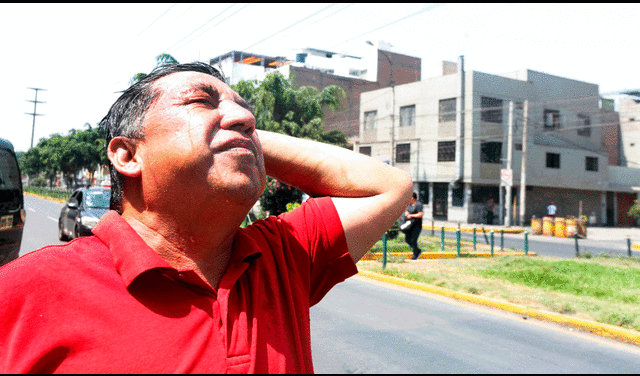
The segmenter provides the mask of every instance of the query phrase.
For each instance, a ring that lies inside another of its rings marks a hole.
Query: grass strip
[[[380,261],[362,261],[357,264],[359,268],[452,290],[481,296],[534,309],[556,313],[570,317],[598,322],[633,330],[640,331],[640,307],[638,298],[640,294],[640,260],[625,258],[599,257],[571,259],[507,256],[494,258],[468,258],[424,260],[408,262],[402,259],[390,259],[386,269],[382,270]]]

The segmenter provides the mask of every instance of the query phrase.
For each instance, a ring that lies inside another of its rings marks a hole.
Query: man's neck
[[[171,265],[178,270],[192,269],[216,290],[228,265],[232,251],[234,237],[239,227],[237,223],[220,222],[203,218],[188,218],[191,220],[181,222],[170,216],[164,216],[153,213],[145,212],[141,213],[125,207],[122,216],[150,247]]]

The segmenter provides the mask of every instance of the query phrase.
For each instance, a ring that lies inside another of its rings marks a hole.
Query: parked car
[[[91,235],[91,231],[97,224],[101,216],[109,210],[110,198],[110,189],[103,187],[93,187],[89,188],[80,188],[74,191],[61,210],[58,225],[59,229],[58,233],[59,239],[64,241],[76,238],[82,236],[87,236]]]
[[[19,254],[26,214],[24,207],[23,191],[20,172],[13,146],[8,140],[0,139],[0,266],[5,264],[17,258]]]

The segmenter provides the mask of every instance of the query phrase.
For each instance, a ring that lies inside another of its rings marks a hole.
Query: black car
[[[64,241],[82,236],[87,236],[91,235],[91,231],[96,225],[101,216],[109,210],[110,196],[110,188],[100,187],[92,187],[90,188],[81,188],[74,191],[61,210],[58,225],[59,229],[58,233],[59,239]]]
[[[0,138],[0,266],[5,264],[17,258],[19,254],[23,232],[26,215],[24,207],[23,191],[20,172],[13,146],[9,141]]]

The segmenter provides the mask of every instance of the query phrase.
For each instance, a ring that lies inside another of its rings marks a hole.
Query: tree
[[[634,204],[630,209],[627,214],[633,218],[637,220],[640,219],[640,205],[638,201],[639,200],[634,200]]]
[[[348,147],[346,135],[338,130],[326,132],[322,128],[324,116],[324,109],[336,110],[342,108],[340,99],[346,96],[344,90],[337,86],[333,85],[321,90],[309,86],[297,87],[293,78],[287,79],[279,72],[274,72],[266,76],[265,80],[259,84],[255,81],[242,81],[231,87],[253,107],[256,120],[256,128],[273,132],[286,134],[295,137],[308,139]],[[260,198],[261,209],[272,215],[277,215],[287,210],[287,204],[294,203],[300,203],[302,199],[302,192],[297,189],[269,177],[267,181],[267,185]]]
[[[62,172],[68,186],[75,186],[75,177],[80,170],[85,169],[92,171],[98,167],[107,163],[105,139],[99,127],[92,128],[90,124],[85,123],[86,130],[79,130],[73,129],[65,136],[56,133],[47,138],[40,139],[37,145],[25,153],[20,162],[23,173],[33,176],[43,173],[49,181],[51,187],[54,182],[58,172]]]
[[[156,63],[156,68],[164,65],[173,64],[177,64],[179,63],[171,54],[163,53],[155,57]],[[129,84],[132,85],[144,79],[148,75],[145,73],[140,73],[135,74],[130,80]]]

